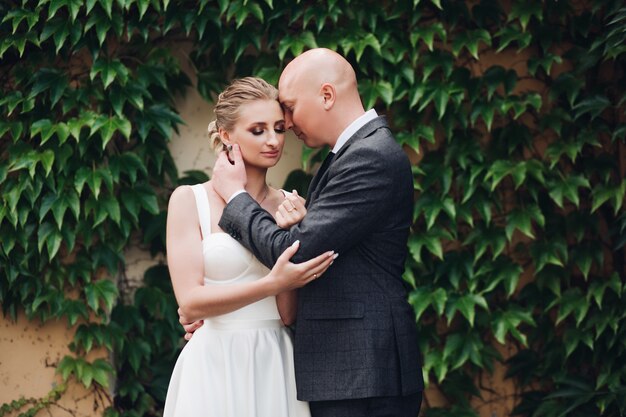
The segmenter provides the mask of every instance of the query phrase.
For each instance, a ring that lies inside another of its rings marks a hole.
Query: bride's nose
[[[266,144],[274,148],[278,146],[279,145],[278,134],[273,130],[269,130],[268,133],[266,140]]]

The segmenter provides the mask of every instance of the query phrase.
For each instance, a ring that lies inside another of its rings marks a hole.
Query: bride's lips
[[[278,157],[280,152],[278,150],[274,151],[262,152],[261,154],[266,157],[270,158],[274,158]]]

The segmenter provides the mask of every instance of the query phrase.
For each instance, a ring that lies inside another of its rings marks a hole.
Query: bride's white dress
[[[198,329],[183,349],[175,365],[168,389],[164,413],[164,417],[310,417],[308,404],[297,400],[294,373],[292,340],[288,329],[282,325],[274,297],[268,297],[230,313],[205,319],[202,327]],[[211,233],[211,226],[208,196],[202,185],[196,185],[192,187],[194,193],[203,237],[204,286],[218,286],[249,282],[260,279],[269,272],[251,253],[226,233]]]

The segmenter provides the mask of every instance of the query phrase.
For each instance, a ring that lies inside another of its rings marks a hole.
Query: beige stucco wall
[[[71,354],[68,345],[72,339],[75,328],[68,328],[66,320],[61,321],[55,320],[42,324],[36,321],[30,323],[21,312],[15,323],[5,317],[0,318],[0,404],[9,403],[14,400],[45,397],[56,385],[62,383],[61,377],[55,374],[56,366],[65,355]],[[88,417],[100,414],[109,403],[109,399],[86,390],[82,385],[72,383],[56,405],[50,408],[50,415],[56,417]],[[107,354],[100,351],[94,351],[86,358],[90,361]],[[6,417],[17,416],[19,413],[8,413]]]

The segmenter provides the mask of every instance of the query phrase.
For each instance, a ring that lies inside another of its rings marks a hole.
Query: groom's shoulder
[[[380,152],[380,156],[385,156],[386,158],[393,159],[399,158],[404,159],[406,155],[402,148],[396,140],[394,135],[389,126],[385,122],[378,125],[376,129],[373,129],[365,140],[358,141],[357,148],[369,149],[375,152]]]

